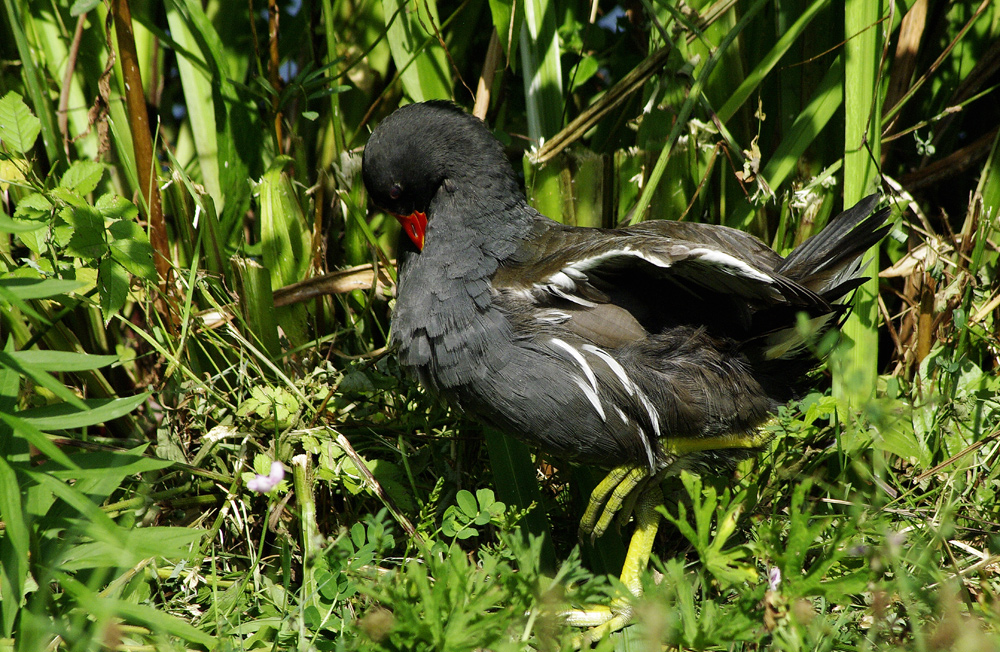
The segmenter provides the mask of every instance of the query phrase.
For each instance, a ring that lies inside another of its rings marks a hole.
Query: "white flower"
[[[266,476],[258,474],[247,483],[247,488],[251,491],[262,493],[267,493],[273,490],[284,478],[285,471],[282,463],[278,461],[274,461],[271,465],[270,474]]]
[[[778,591],[781,581],[781,570],[777,567],[773,567],[769,570],[768,577],[768,590],[774,592]]]

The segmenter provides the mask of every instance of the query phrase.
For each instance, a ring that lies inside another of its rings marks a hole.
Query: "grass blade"
[[[529,138],[536,147],[540,147],[545,138],[555,135],[560,129],[562,120],[563,94],[560,49],[556,27],[555,4],[548,0],[526,0],[524,7],[525,13],[520,35],[520,47],[524,85]]]
[[[751,72],[745,78],[737,89],[717,112],[720,121],[726,123],[744,103],[747,99],[759,86],[796,40],[803,35],[817,14],[829,4],[828,0],[818,0],[807,7],[792,26],[787,31],[783,33],[774,46]]]
[[[845,48],[845,97],[844,207],[851,206],[876,188],[880,153],[879,122],[876,117],[882,114],[878,87],[881,46],[881,31],[879,25],[883,12],[882,3],[869,0],[847,0],[844,30],[848,39]],[[877,262],[878,252],[876,247],[865,256],[876,261],[863,272],[870,279],[856,291],[853,311],[842,332],[854,344],[843,359],[843,365],[835,370],[834,394],[845,399],[849,405],[858,406],[874,395],[877,378],[878,344]]]
[[[383,9],[387,26],[387,39],[404,88],[408,96],[416,103],[434,99],[447,99],[452,97],[452,83],[445,54],[430,28],[439,24],[436,3],[429,0],[383,0]]]
[[[796,169],[800,158],[809,146],[820,134],[826,125],[843,103],[844,70],[842,57],[837,57],[820,83],[808,105],[799,114],[777,148],[770,157],[761,174],[769,187],[776,188],[783,184]],[[753,221],[754,205],[745,197],[736,206],[728,219],[728,225],[746,231]]]

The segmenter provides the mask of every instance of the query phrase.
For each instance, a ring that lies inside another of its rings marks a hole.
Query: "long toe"
[[[614,468],[593,491],[581,521],[579,530],[582,539],[588,537],[593,541],[604,534],[615,516],[633,493],[639,491],[651,475],[648,467],[636,465],[625,465]]]
[[[635,505],[636,529],[630,541],[620,580],[632,595],[615,599],[610,605],[563,612],[568,623],[574,626],[591,628],[581,636],[579,643],[583,645],[601,638],[607,634],[622,629],[632,621],[634,599],[642,595],[642,573],[647,569],[660,520],[660,515],[656,508],[663,503],[663,495],[658,483],[654,481],[641,490]],[[648,472],[645,480],[649,481]],[[621,486],[624,480],[616,486]]]

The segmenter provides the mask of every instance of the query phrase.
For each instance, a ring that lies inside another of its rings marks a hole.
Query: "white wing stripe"
[[[568,313],[558,310],[553,309],[542,312],[536,314],[535,319],[540,322],[552,324],[560,324],[570,319],[570,315]]]
[[[769,276],[763,273],[744,262],[730,255],[720,251],[712,249],[699,248],[690,250],[690,254],[698,257],[698,260],[709,264],[716,267],[724,268],[731,273],[748,278],[764,282],[769,284],[773,283],[773,279]]]
[[[599,266],[606,261],[624,256],[643,259],[656,266],[665,268],[673,265],[671,260],[647,254],[641,251],[626,247],[625,248],[606,251],[591,257],[578,260],[571,263],[567,268],[580,272],[584,272]]]
[[[573,277],[569,274],[559,271],[554,274],[547,279],[551,285],[561,290],[571,292],[576,289],[576,282]]]
[[[586,280],[586,271],[600,266],[607,261],[623,257],[639,258],[661,268],[667,268],[674,265],[674,260],[653,255],[628,247],[624,247],[574,261],[546,279],[549,283],[562,289],[572,291],[576,281]],[[770,284],[774,282],[772,277],[736,257],[716,249],[700,247],[687,250],[686,260],[693,259],[736,275]]]

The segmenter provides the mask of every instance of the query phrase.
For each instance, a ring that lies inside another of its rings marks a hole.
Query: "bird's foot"
[[[584,633],[581,642],[594,641],[629,624],[632,617],[632,599],[642,595],[642,574],[647,568],[660,518],[656,508],[662,504],[663,498],[660,483],[663,477],[678,470],[688,455],[710,450],[759,448],[766,444],[768,435],[763,428],[755,432],[702,438],[670,438],[661,440],[663,458],[670,461],[654,472],[647,466],[638,464],[624,465],[612,469],[593,491],[580,524],[580,535],[594,540],[604,534],[616,516],[624,523],[634,512],[636,527],[630,542],[621,574],[621,581],[630,592],[633,598],[617,598],[609,605],[583,610],[573,610],[564,612],[568,622],[575,626],[593,628]]]
[[[591,628],[581,636],[579,643],[583,645],[597,640],[628,625],[632,620],[634,598],[641,597],[643,591],[641,577],[648,564],[659,523],[660,515],[655,509],[664,501],[657,477],[651,475],[646,467],[617,468],[593,492],[587,514],[602,512],[599,518],[592,516],[594,523],[581,523],[581,532],[588,528],[590,532],[604,531],[616,512],[620,510],[627,498],[629,512],[634,508],[636,527],[629,544],[620,580],[633,596],[617,598],[607,606],[600,606],[585,610],[571,610],[563,613],[568,623],[575,626]],[[618,491],[628,484],[624,491]],[[599,491],[605,495],[598,496]]]
[[[586,610],[570,610],[563,612],[566,622],[573,627],[589,628],[574,639],[574,646],[578,648],[583,647],[588,647],[605,636],[623,628],[631,622],[633,614],[633,607],[630,600],[624,599],[614,600],[610,606],[596,606]]]
[[[612,470],[592,492],[588,504],[581,521],[579,531],[581,538],[589,537],[592,542],[605,533],[616,515],[620,513],[622,520],[626,520],[633,510],[637,497],[642,494],[642,489],[648,484],[652,475],[648,467],[640,465],[622,465]]]

